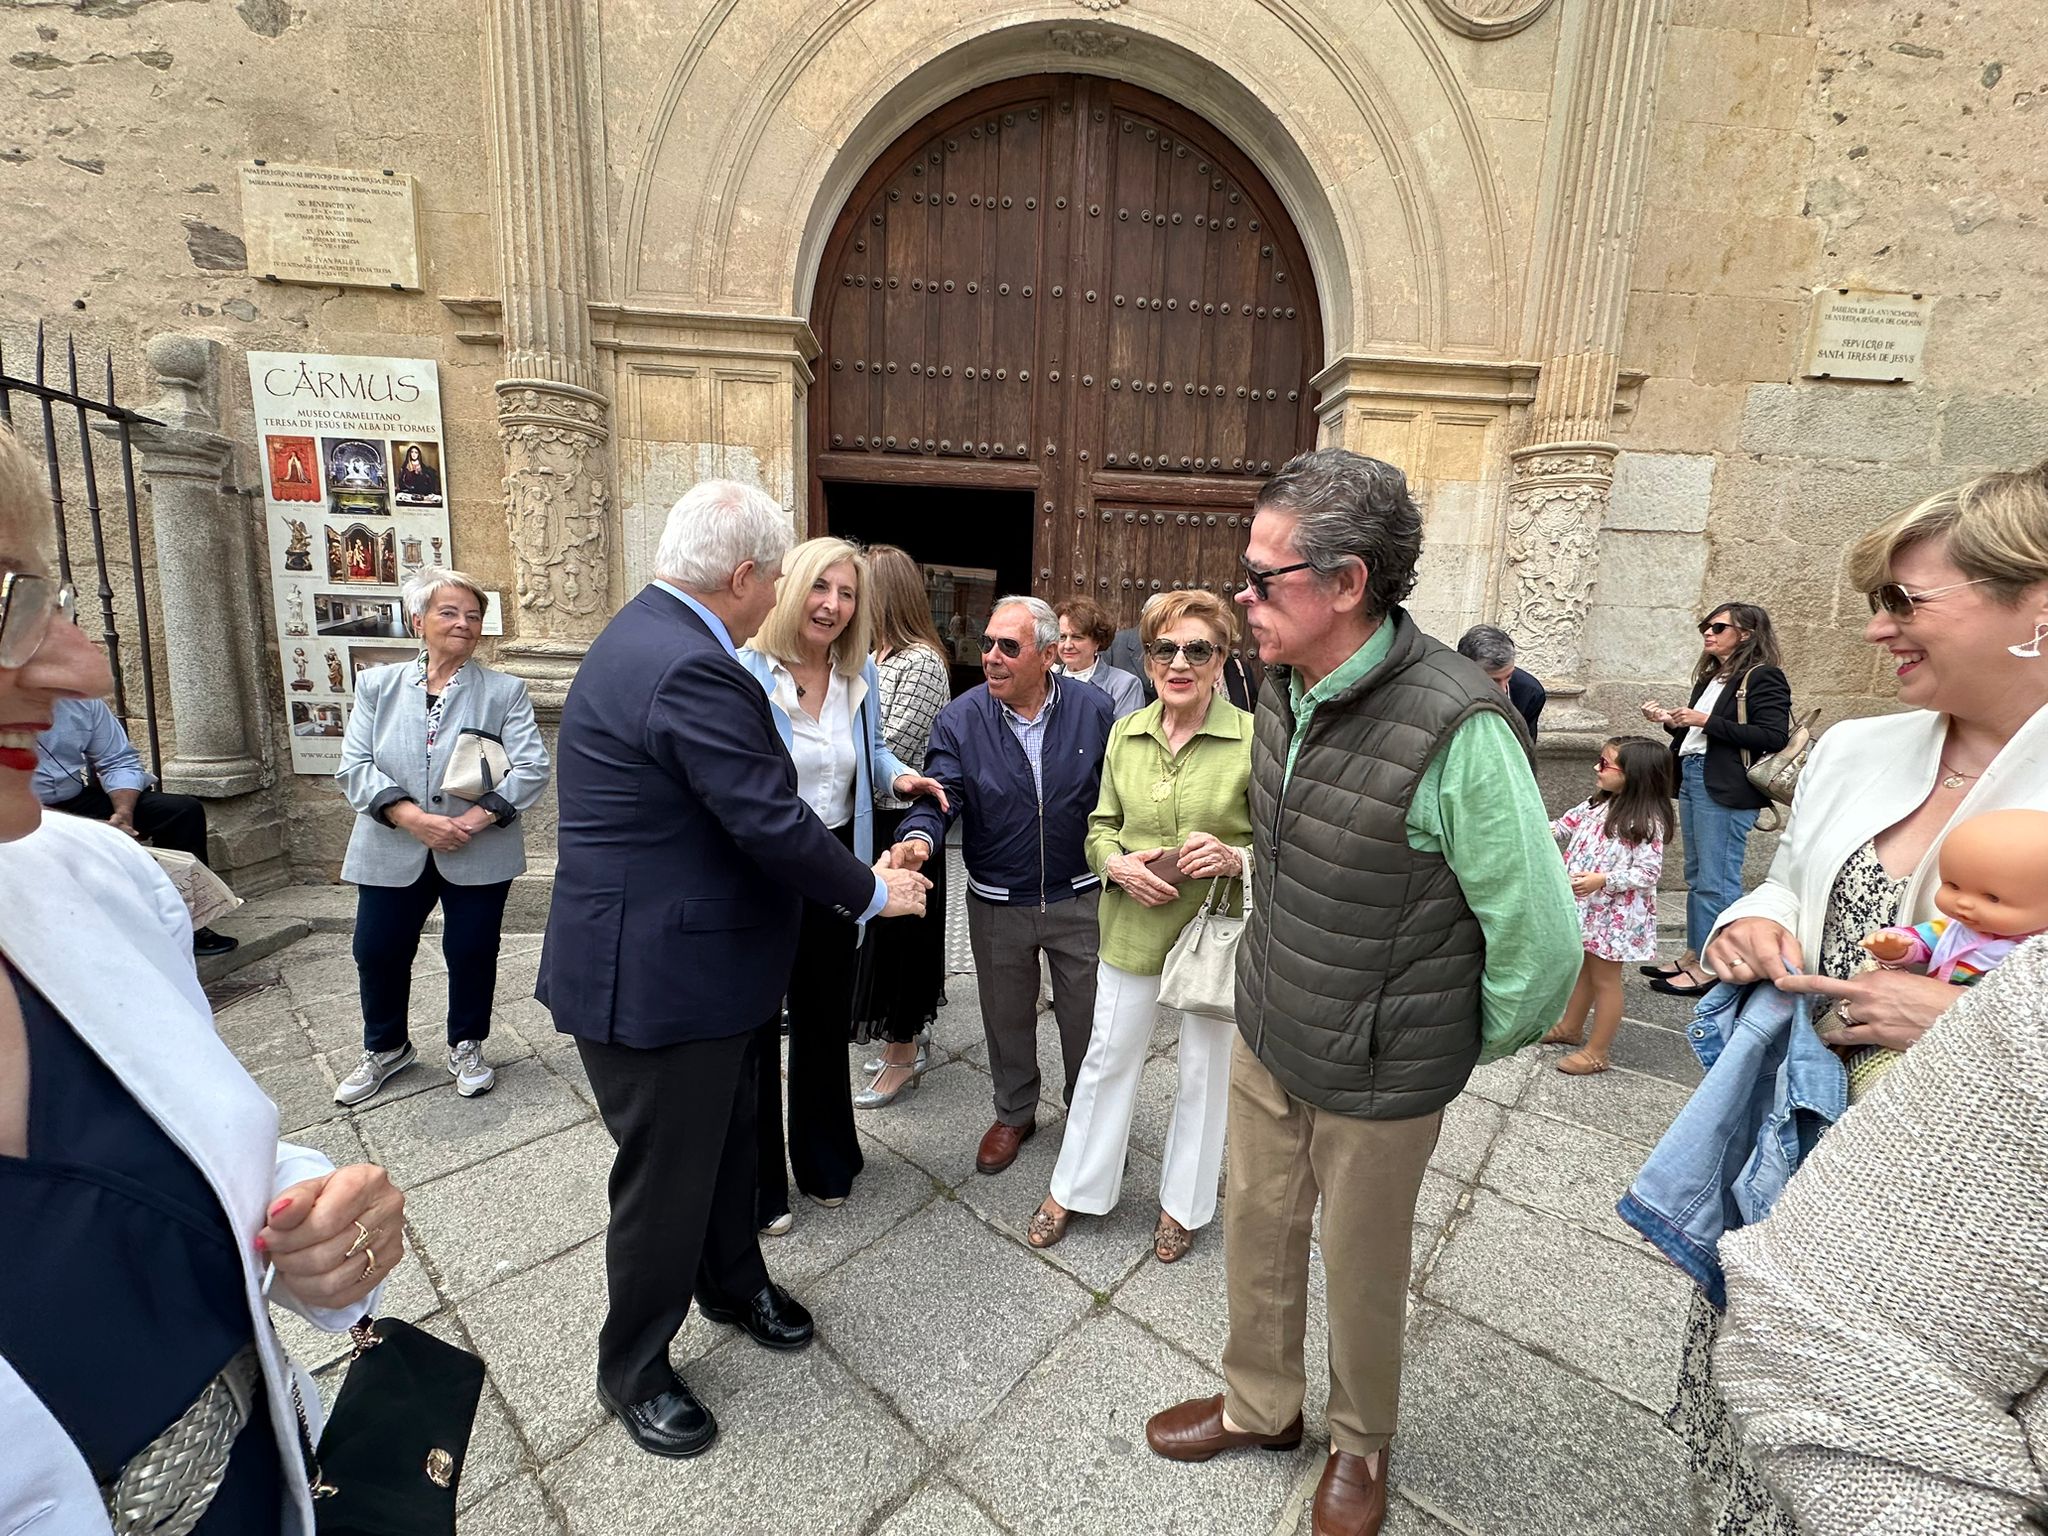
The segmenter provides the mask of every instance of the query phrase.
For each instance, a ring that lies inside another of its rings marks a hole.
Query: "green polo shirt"
[[[1574,897],[1522,744],[1506,717],[1487,711],[1462,724],[1424,769],[1405,819],[1410,848],[1444,856],[1482,930],[1486,956],[1482,982],[1482,1064],[1510,1054],[1535,1040],[1558,1020],[1581,970],[1583,946]],[[1384,659],[1392,645],[1393,626],[1383,623],[1353,655],[1313,687],[1303,690],[1298,672],[1290,678],[1290,700],[1296,720],[1286,763],[1288,779],[1316,708],[1351,687]]]
[[[1231,848],[1251,844],[1248,795],[1251,769],[1252,717],[1220,694],[1213,696],[1203,723],[1176,755],[1169,751],[1159,701],[1114,722],[1106,750],[1099,800],[1089,822],[1084,853],[1090,868],[1100,877],[1110,857],[1124,852],[1181,847],[1192,833],[1209,832]],[[1107,882],[1099,909],[1101,961],[1137,975],[1159,975],[1171,945],[1210,889],[1208,882],[1188,882],[1175,902],[1147,908]],[[1235,882],[1227,880],[1220,889],[1237,909]]]

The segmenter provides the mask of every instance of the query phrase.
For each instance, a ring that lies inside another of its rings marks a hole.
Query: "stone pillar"
[[[612,611],[612,484],[608,398],[602,393],[591,331],[590,215],[580,13],[577,0],[489,0],[486,26],[497,203],[505,376],[496,385],[505,470],[504,505],[517,571],[517,639],[499,649],[501,662],[527,680],[542,716],[557,715],[576,664]]]
[[[166,334],[149,341],[146,355],[160,394],[145,414],[158,424],[136,423],[132,429],[140,471],[150,490],[158,591],[154,612],[161,626],[168,660],[168,689],[175,749],[161,769],[165,789],[215,800],[250,793],[266,783],[259,735],[244,705],[256,692],[244,671],[248,658],[263,654],[262,631],[235,593],[239,574],[252,570],[249,517],[239,497],[228,490],[235,445],[220,429],[220,344],[196,337]]]
[[[1564,728],[1598,729],[1598,721],[1574,719],[1585,684],[1584,627],[1593,594],[1599,530],[1609,498],[1617,447],[1608,441],[1656,79],[1672,0],[1588,0],[1578,11],[1569,89],[1555,177],[1550,188],[1550,217],[1536,343],[1541,370],[1519,448],[1513,449],[1506,522],[1507,562],[1501,593],[1502,624],[1514,635],[1528,668],[1542,677],[1559,705]]]

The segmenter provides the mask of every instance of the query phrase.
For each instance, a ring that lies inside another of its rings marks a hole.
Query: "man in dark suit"
[[[1457,652],[1478,664],[1505,694],[1525,722],[1531,739],[1535,739],[1541,714],[1547,701],[1547,691],[1535,676],[1517,665],[1517,647],[1512,638],[1497,626],[1481,624],[1468,629],[1457,643]]]
[[[696,485],[672,510],[656,555],[658,579],[618,612],[589,650],[566,700],[558,744],[559,848],[555,889],[535,995],[574,1038],[604,1122],[615,1142],[606,1251],[609,1308],[599,1336],[598,1395],[644,1451],[690,1457],[710,1447],[718,1426],[672,1369],[667,1352],[694,1295],[706,1318],[740,1326],[766,1348],[801,1349],[812,1339],[811,1315],[768,1278],[756,1234],[753,1031],[778,1015],[806,896],[853,921],[922,911],[927,880],[911,871],[861,865],[799,799],[796,770],[773,725],[765,692],[733,653],[769,613],[791,534],[788,514],[760,489],[715,480]]]

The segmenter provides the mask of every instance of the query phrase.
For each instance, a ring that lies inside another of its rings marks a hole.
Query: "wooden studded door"
[[[1263,176],[1212,127],[1160,97],[1119,82],[1084,76],[1036,76],[990,85],[930,115],[877,161],[849,199],[824,254],[811,320],[822,349],[810,405],[812,530],[824,532],[827,481],[1029,491],[1034,495],[1033,588],[1049,601],[1089,594],[1127,625],[1150,593],[1183,585],[1230,591],[1257,485],[1316,435],[1309,380],[1323,363],[1318,304],[1301,241]]]

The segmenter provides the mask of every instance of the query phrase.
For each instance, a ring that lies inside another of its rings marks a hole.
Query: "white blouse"
[[[1725,679],[1715,678],[1705,687],[1692,707],[1704,714],[1711,714],[1725,689]],[[1709,745],[1703,727],[1694,726],[1687,731],[1680,746],[1679,756],[1704,755]]]
[[[796,698],[794,679],[778,665],[778,691],[786,688],[789,696],[783,701],[792,727],[791,755],[798,773],[800,796],[829,828],[838,829],[853,818],[856,750],[848,679],[835,668],[830,671],[826,697],[816,720]]]

